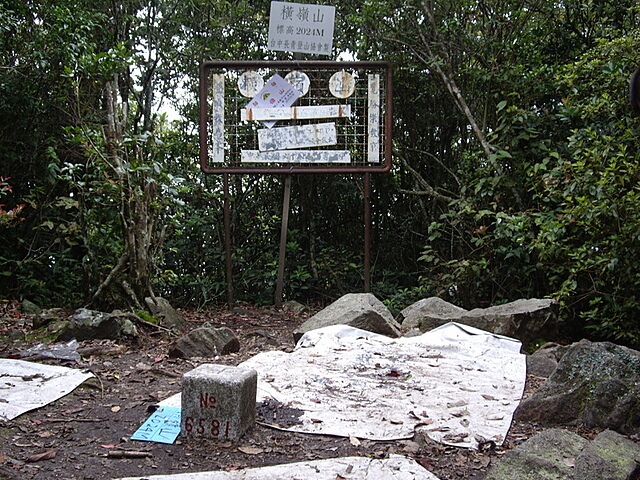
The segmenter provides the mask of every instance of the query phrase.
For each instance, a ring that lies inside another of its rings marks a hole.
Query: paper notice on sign
[[[305,120],[325,118],[346,118],[351,116],[351,105],[345,105],[300,106],[296,107],[280,108],[247,108],[240,111],[242,121],[247,121],[251,120],[256,121],[285,120]]]
[[[350,152],[347,150],[297,150],[267,151],[263,152],[256,150],[242,150],[241,155],[241,163],[297,163],[301,164],[306,163],[318,164],[319,163],[342,164],[347,164],[351,163]]]
[[[259,151],[270,151],[294,149],[312,147],[335,145],[337,142],[337,135],[335,123],[324,123],[296,126],[282,127],[271,129],[264,129],[258,130]]]
[[[264,86],[258,93],[246,106],[248,108],[270,108],[291,107],[302,94],[277,73],[268,80]],[[273,121],[263,122],[266,127],[271,128],[277,122]]]

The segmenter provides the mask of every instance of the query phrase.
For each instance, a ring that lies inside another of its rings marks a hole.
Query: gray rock
[[[185,329],[186,323],[182,315],[174,309],[168,301],[161,297],[146,297],[145,302],[153,316],[157,318],[161,326],[171,329],[180,330]]]
[[[457,321],[466,310],[443,300],[437,297],[431,297],[422,299],[406,308],[401,311],[398,317],[403,333],[415,328],[419,328],[422,333],[452,321]]]
[[[217,328],[201,327],[193,330],[176,341],[169,350],[169,356],[183,358],[202,357],[207,358],[239,351],[240,347],[239,341],[233,332],[228,327]]]
[[[541,377],[548,378],[556,369],[559,361],[567,350],[569,346],[564,346],[553,343],[549,343],[544,345],[532,354],[527,356],[527,373]]]
[[[41,313],[41,308],[34,303],[26,299],[22,301],[21,309],[23,313],[28,314],[36,314],[36,315]]]
[[[587,440],[578,435],[568,431],[559,429],[549,429],[535,435],[512,450],[508,451],[500,461],[489,469],[485,480],[573,480],[573,469],[576,459],[588,442]]]
[[[343,324],[395,338],[400,337],[400,327],[384,304],[373,295],[369,293],[346,294],[313,316],[294,331],[294,337],[295,343],[306,333],[312,330],[328,326]]]
[[[537,434],[511,451],[489,469],[484,480],[532,480],[536,479],[579,480],[637,480],[640,476],[640,445],[617,433],[609,430],[603,431],[591,442],[576,434],[562,429],[550,429]]]
[[[543,425],[584,425],[614,430],[624,434],[636,434],[640,432],[640,352],[607,342],[593,342],[583,340],[570,346],[562,357],[553,373],[536,393],[521,403],[515,413],[515,418],[519,420],[537,422]]]
[[[483,309],[478,308],[468,311],[435,297],[431,297],[420,301],[401,312],[400,316],[403,320],[402,329],[406,331],[416,327],[425,332],[450,322],[460,323],[493,333],[502,335],[520,340],[525,348],[539,339],[552,340],[557,337],[557,319],[559,306],[556,301],[549,299],[524,299],[505,304]]]
[[[286,312],[290,312],[294,314],[294,315],[298,315],[306,311],[307,307],[304,305],[296,301],[293,300],[285,302],[282,306],[282,309]]]
[[[42,311],[33,317],[32,322],[32,326],[34,329],[38,329],[48,325],[50,323],[62,320],[66,320],[66,318],[63,318],[63,313],[62,309],[56,308]]]
[[[622,479],[627,480],[637,480],[640,476],[640,445],[625,437],[610,430],[605,430],[586,446],[576,460],[574,479],[579,480],[583,479],[614,480]]]
[[[525,349],[532,343],[539,339],[554,340],[557,336],[558,331],[557,320],[559,305],[555,300],[547,299],[521,299],[513,302],[484,309],[474,309],[461,315],[459,322],[487,331],[520,340]]]
[[[133,337],[137,336],[137,331],[134,325],[127,317],[81,308],[76,311],[66,326],[58,336],[58,340],[67,341],[74,338],[79,341],[95,339],[118,339],[124,337]]]

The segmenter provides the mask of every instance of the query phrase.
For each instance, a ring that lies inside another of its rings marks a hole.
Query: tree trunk
[[[118,102],[118,80],[114,79],[106,83],[105,101],[107,113],[107,120],[103,130],[108,163],[116,174],[120,193],[120,214],[124,246],[121,258],[94,294],[90,303],[96,303],[112,283],[117,283],[121,286],[124,300],[138,308],[145,303],[143,299],[148,296],[154,297],[151,281],[153,260],[151,253],[154,247],[155,229],[156,222],[154,208],[157,192],[156,183],[142,171],[130,169],[130,159],[141,154],[139,145],[134,145],[131,152],[124,147],[124,133],[126,126],[127,104]]]

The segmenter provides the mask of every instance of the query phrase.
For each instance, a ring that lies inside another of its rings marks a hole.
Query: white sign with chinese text
[[[312,147],[334,145],[337,143],[337,138],[336,127],[334,123],[325,123],[321,124],[299,125],[292,126],[258,130],[259,151],[272,151]]]
[[[268,43],[268,48],[272,50],[327,55],[331,55],[333,39],[335,15],[335,6],[293,3],[273,1],[271,4]]]

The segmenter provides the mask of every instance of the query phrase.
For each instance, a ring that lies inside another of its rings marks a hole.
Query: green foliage
[[[149,323],[151,323],[157,325],[160,321],[154,316],[145,310],[135,310],[135,314],[143,320]]]
[[[541,235],[535,247],[539,250],[553,280],[553,288],[564,306],[572,325],[592,337],[609,339],[636,346],[640,344],[640,325],[637,314],[636,292],[640,286],[635,261],[640,252],[640,218],[638,181],[640,177],[638,124],[628,116],[625,99],[610,93],[627,89],[628,73],[640,60],[636,48],[640,32],[612,41],[602,41],[577,62],[566,67],[560,80],[568,93],[562,113],[564,122],[572,126],[567,143],[567,153],[556,162],[555,166],[544,174],[545,196],[554,207],[553,211],[538,220]]]
[[[639,253],[639,125],[626,104],[629,74],[640,64],[638,20],[640,8],[634,0],[500,3],[444,0],[436,2],[361,0],[337,3],[336,53],[347,52],[362,60],[385,59],[394,63],[394,165],[391,174],[372,176],[372,290],[395,313],[422,297],[436,295],[468,309],[529,297],[552,297],[560,300],[567,339],[585,335],[640,346],[637,293],[640,281],[634,262]],[[134,244],[144,252],[145,265],[132,263],[121,273],[127,277],[143,271],[150,288],[181,305],[203,307],[227,301],[222,179],[198,171],[197,64],[201,59],[277,59],[290,55],[265,50],[269,2],[187,1],[126,2],[58,0],[51,2],[0,1],[0,229],[0,289],[5,296],[27,296],[44,305],[84,305]],[[363,186],[360,176],[300,176],[294,177],[285,271],[285,298],[307,301],[330,301],[345,293],[362,290]],[[276,280],[282,197],[281,177],[229,177],[235,298],[255,304],[272,304]],[[107,81],[114,87],[121,138],[106,139]],[[105,304],[121,302],[120,283],[114,282],[105,292]],[[181,115],[171,123],[157,109],[168,101]]]

